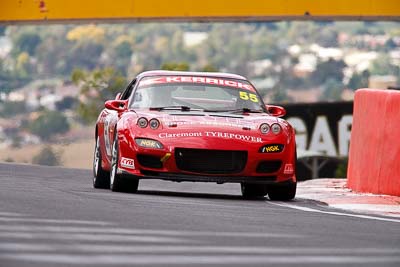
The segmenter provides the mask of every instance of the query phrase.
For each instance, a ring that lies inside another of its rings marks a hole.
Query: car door
[[[103,111],[104,120],[103,134],[104,138],[105,150],[109,162],[111,162],[112,150],[112,146],[114,141],[115,133],[116,126],[120,118],[120,114],[116,111],[105,108]],[[128,100],[131,95],[134,87],[136,83],[136,79],[134,79],[127,87],[122,94],[118,94],[116,98],[120,100]]]

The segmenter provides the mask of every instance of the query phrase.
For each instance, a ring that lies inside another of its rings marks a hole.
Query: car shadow
[[[233,200],[254,201],[265,201],[269,199],[267,197],[250,199],[244,198],[240,195],[236,195],[216,194],[209,193],[187,192],[166,191],[146,190],[138,190],[136,194],[149,195],[167,196],[172,197],[194,198],[207,199],[212,199]]]

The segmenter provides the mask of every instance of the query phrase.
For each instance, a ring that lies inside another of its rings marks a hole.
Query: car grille
[[[159,157],[154,157],[154,156],[138,154],[137,157],[137,159],[140,165],[144,167],[151,168],[162,168],[163,166],[162,162],[161,162]]]
[[[278,171],[281,167],[282,163],[280,160],[273,160],[269,161],[262,161],[257,165],[256,172],[259,173],[274,173]]]
[[[199,173],[214,174],[225,174],[240,173],[244,168],[246,164],[247,160],[247,151],[235,151],[215,150],[197,149],[175,148],[175,158],[177,167],[181,170]]]

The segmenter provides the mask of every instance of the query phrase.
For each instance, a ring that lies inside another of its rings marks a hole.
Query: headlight
[[[260,125],[260,130],[262,134],[265,134],[269,132],[270,128],[270,126],[266,123],[264,123]]]
[[[139,118],[137,122],[138,126],[142,128],[146,128],[148,124],[148,122],[146,118],[142,117],[140,118]]]
[[[163,145],[159,142],[155,140],[150,139],[138,138],[136,139],[135,140],[136,144],[141,147],[148,148],[162,149],[163,147]]]
[[[280,125],[276,123],[274,123],[273,125],[272,123],[271,129],[274,134],[279,134],[282,130]]]
[[[160,122],[156,119],[151,119],[149,122],[149,124],[150,128],[154,130],[158,128],[160,126]]]

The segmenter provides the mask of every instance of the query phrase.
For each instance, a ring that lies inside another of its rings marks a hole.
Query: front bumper
[[[227,183],[246,183],[271,184],[285,182],[296,182],[295,169],[295,147],[294,140],[288,140],[282,137],[269,142],[273,144],[279,144],[283,146],[282,152],[266,153],[262,153],[261,148],[269,143],[265,141],[254,143],[232,141],[226,140],[222,143],[221,140],[209,139],[187,138],[182,142],[163,142],[163,148],[160,149],[139,147],[134,141],[127,138],[123,135],[119,137],[120,146],[120,159],[131,160],[135,163],[130,166],[124,166],[119,162],[119,172],[128,175],[132,175],[140,179],[160,179],[174,181],[189,181]],[[182,151],[190,151],[190,158],[182,160]],[[198,160],[195,159],[198,154]],[[227,158],[222,158],[226,155]]]

